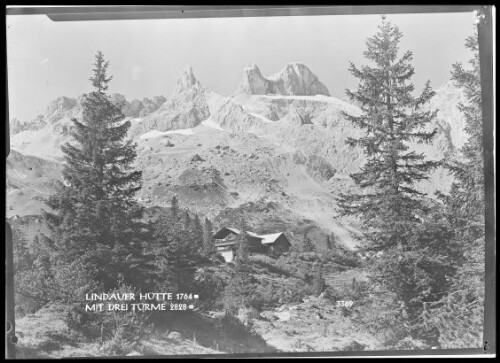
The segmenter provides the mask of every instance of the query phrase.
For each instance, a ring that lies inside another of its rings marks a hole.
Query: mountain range
[[[363,133],[344,118],[343,112],[357,116],[362,112],[356,105],[330,96],[329,90],[305,64],[291,62],[275,75],[263,76],[257,66],[252,64],[244,68],[241,81],[232,95],[223,96],[202,85],[189,66],[184,69],[173,92],[168,98],[163,96],[128,102],[123,95],[114,94],[111,99],[121,106],[124,114],[132,123],[129,134],[138,144],[136,167],[143,171],[143,187],[137,197],[147,207],[169,207],[172,196],[177,196],[181,206],[214,220],[218,226],[235,224],[240,217],[246,218],[250,228],[260,233],[287,232],[292,243],[300,244],[305,234],[315,240],[318,249],[327,248],[323,242],[328,234],[347,247],[355,249],[358,243],[356,238],[361,232],[359,222],[353,218],[339,217],[335,198],[339,193],[357,189],[348,174],[359,170],[366,158],[360,149],[350,148],[344,143],[348,137],[359,137]],[[60,97],[48,105],[46,112],[29,122],[11,121],[11,152],[7,164],[7,216],[39,214],[43,198],[52,191],[55,180],[59,179],[63,160],[60,145],[70,140],[71,117],[82,117],[81,98]],[[435,161],[457,156],[466,139],[463,117],[457,105],[465,100],[463,94],[450,81],[437,90],[428,107],[439,112],[431,127],[438,130],[434,143],[410,145]],[[437,169],[428,180],[419,184],[421,190],[431,194],[437,190],[447,191],[453,179],[443,169]]]

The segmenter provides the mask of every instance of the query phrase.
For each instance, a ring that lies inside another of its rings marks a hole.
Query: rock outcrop
[[[307,159],[306,166],[306,170],[308,174],[316,180],[321,181],[327,181],[335,175],[336,171],[331,165],[328,161],[321,157],[316,155],[310,155]]]
[[[44,118],[48,123],[53,123],[59,120],[64,117],[73,116],[77,114],[75,113],[81,112],[81,108],[80,104],[77,99],[65,97],[60,97],[50,103],[47,108],[45,113]]]
[[[290,111],[283,119],[287,123],[297,126],[307,125],[311,125],[313,124],[309,113],[303,109],[298,109],[292,106],[290,109]]]
[[[116,93],[111,95],[111,101],[114,103],[119,105],[125,117],[129,117],[134,118],[144,117],[154,112],[160,108],[167,99],[163,96],[154,96],[152,100],[146,97],[142,101],[135,99],[129,102],[126,99],[124,95]]]
[[[216,113],[212,115],[212,119],[220,126],[225,129],[239,132],[246,131],[250,131],[258,128],[262,121],[244,110],[241,104],[234,102],[232,99],[228,99],[222,103]]]

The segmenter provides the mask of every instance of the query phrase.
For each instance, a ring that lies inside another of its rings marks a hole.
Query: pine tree
[[[193,245],[195,246],[196,252],[196,253],[200,255],[202,254],[203,244],[203,239],[204,235],[203,231],[203,227],[200,220],[199,216],[196,214],[194,219],[193,222]]]
[[[379,31],[367,40],[364,55],[374,66],[363,66],[360,70],[351,62],[350,71],[360,81],[356,91],[346,91],[349,98],[359,104],[363,114],[357,116],[343,113],[347,119],[366,132],[360,139],[349,138],[347,142],[352,147],[357,146],[363,149],[367,159],[360,171],[351,175],[352,179],[364,192],[358,194],[340,195],[338,201],[342,214],[360,217],[373,250],[381,250],[385,253],[374,265],[373,278],[391,290],[403,305],[409,320],[413,321],[422,310],[422,300],[436,298],[436,293],[445,289],[443,285],[447,275],[452,273],[445,259],[451,245],[446,246],[452,237],[444,222],[434,215],[430,215],[431,210],[428,199],[414,187],[415,183],[428,179],[429,172],[440,163],[427,160],[424,155],[410,150],[409,142],[426,143],[431,142],[437,130],[430,132],[426,129],[437,113],[423,108],[434,95],[428,81],[419,97],[413,97],[414,85],[409,82],[415,71],[411,64],[412,52],[408,51],[398,58],[398,45],[403,34],[383,16]]]
[[[313,252],[315,251],[315,247],[313,243],[306,233],[305,237],[304,235],[304,240],[302,248],[303,252]]]
[[[124,117],[119,108],[111,102],[110,98],[105,92],[112,77],[106,76],[109,63],[104,60],[103,54],[99,51],[95,57],[94,74],[90,79],[94,90],[85,96],[82,102],[83,114],[81,120],[72,119],[74,126],[71,133],[74,140],[62,146],[65,160],[62,173],[66,183],[59,183],[57,190],[46,202],[52,211],[45,211],[44,215],[51,232],[55,256],[54,260],[66,264],[79,260],[84,265],[97,268],[96,279],[104,284],[107,289],[115,287],[120,274],[124,275],[125,281],[137,285],[146,285],[152,281],[150,258],[144,254],[142,243],[148,240],[148,229],[140,220],[142,216],[142,209],[133,198],[141,186],[141,172],[132,170],[132,165],[136,157],[136,144],[131,140],[126,138],[130,125],[129,121],[123,122]]]
[[[190,292],[194,287],[194,278],[196,261],[193,255],[192,244],[190,244],[189,232],[182,229],[177,220],[175,220],[173,214],[167,214],[155,223],[153,236],[154,252],[156,256],[156,267],[161,279],[156,287],[161,290],[170,291],[179,291]]]
[[[211,221],[207,218],[205,218],[204,228],[203,233],[203,246],[204,254],[207,258],[208,257],[212,256],[216,251],[215,250],[215,246],[213,238],[213,227]]]
[[[465,271],[461,271],[466,286],[476,286],[479,290],[483,287],[485,228],[484,167],[481,88],[479,63],[478,35],[467,38],[466,45],[473,53],[473,57],[470,61],[472,68],[465,71],[460,63],[453,66],[452,78],[460,89],[465,93],[468,103],[459,105],[459,109],[463,113],[466,122],[465,131],[469,136],[467,141],[461,150],[464,157],[463,161],[455,161],[451,169],[454,173],[457,182],[453,184],[450,194],[450,198],[446,200],[451,209],[449,213],[455,217],[453,228],[458,228],[460,238],[464,247],[467,261]]]
[[[240,232],[237,239],[237,248],[234,272],[233,273],[231,279],[224,292],[224,303],[226,307],[226,311],[232,313],[236,312],[239,308],[248,307],[252,305],[254,293],[255,293],[255,279],[252,275],[251,271],[252,271],[249,259],[250,250],[248,240],[248,236],[246,232],[247,228],[245,221],[242,219],[239,226]]]
[[[413,54],[408,50],[401,59],[397,59],[398,45],[402,35],[397,27],[386,21],[384,16],[378,33],[366,41],[367,49],[364,53],[365,57],[375,63],[375,67],[364,66],[360,70],[351,62],[350,72],[361,81],[356,91],[346,90],[348,98],[361,104],[362,115],[355,116],[344,113],[346,118],[366,132],[365,136],[358,139],[349,138],[347,142],[350,146],[358,146],[364,149],[367,161],[360,171],[351,175],[356,184],[369,193],[342,195],[339,201],[344,214],[361,215],[366,226],[384,230],[373,240],[382,247],[397,246],[402,243],[406,231],[405,222],[414,223],[418,218],[414,216],[425,209],[421,193],[413,187],[415,182],[428,178],[428,174],[437,163],[425,160],[424,155],[409,151],[408,141],[430,142],[436,132],[426,132],[422,129],[434,118],[435,114],[429,111],[423,111],[422,107],[434,94],[427,82],[421,95],[417,98],[412,97],[414,86],[408,82],[415,71],[410,63]],[[383,237],[390,231],[399,230],[403,233],[389,240]],[[403,223],[394,223],[400,219]]]
[[[332,236],[328,235],[326,237],[326,246],[329,251],[331,251],[333,248],[333,244],[334,238],[332,234]]]
[[[248,240],[247,227],[245,221],[241,219],[240,226],[240,233],[237,239],[237,248],[236,257],[237,255],[236,263],[239,268],[244,269],[248,261],[248,257],[250,252],[250,248]]]
[[[424,315],[427,325],[438,328],[440,332],[439,340],[442,348],[480,347],[483,343],[484,293],[485,221],[484,177],[481,88],[479,62],[478,34],[467,38],[465,46],[474,53],[469,62],[471,66],[467,71],[460,63],[453,64],[452,79],[456,85],[466,95],[467,103],[458,105],[465,119],[465,128],[468,138],[461,150],[461,157],[448,165],[455,176],[455,180],[448,195],[440,195],[446,207],[444,213],[448,219],[458,245],[457,249],[462,254],[453,260],[458,267],[458,271],[453,278],[449,293],[440,300],[427,305]]]
[[[178,200],[177,200],[176,196],[174,196],[171,201],[171,210],[172,216],[174,221],[176,221],[178,216],[179,210]]]
[[[190,229],[191,225],[191,218],[188,211],[186,210],[184,214],[184,231],[188,231]]]
[[[313,285],[313,294],[316,295],[320,295],[324,289],[325,285],[325,281],[322,276],[322,265],[319,263],[317,263],[314,270],[315,270],[314,274]]]

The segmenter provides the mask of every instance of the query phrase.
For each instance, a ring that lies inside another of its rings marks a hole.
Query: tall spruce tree
[[[216,253],[215,246],[213,236],[213,227],[211,221],[207,218],[205,218],[204,226],[203,231],[203,247],[205,257],[209,257]]]
[[[461,156],[448,165],[455,177],[450,193],[440,196],[445,206],[445,213],[454,232],[458,248],[461,253],[460,258],[454,260],[459,269],[452,281],[449,293],[437,302],[427,304],[424,316],[426,323],[439,329],[441,347],[446,348],[480,347],[483,343],[484,294],[485,214],[482,110],[478,38],[477,33],[467,38],[465,46],[474,54],[469,62],[470,68],[465,70],[461,63],[453,64],[452,79],[458,88],[465,94],[467,102],[458,106],[465,119],[465,132],[469,136],[461,151]]]
[[[172,216],[174,221],[177,221],[177,219],[179,211],[179,206],[178,201],[176,196],[174,196],[171,201],[171,210]]]
[[[413,325],[421,310],[423,301],[432,300],[438,292],[447,289],[444,285],[449,275],[453,273],[452,268],[446,261],[451,245],[451,235],[444,222],[436,216],[431,216],[429,200],[415,188],[415,183],[427,179],[431,170],[437,166],[437,162],[426,160],[425,155],[411,150],[410,143],[430,143],[437,131],[426,131],[435,114],[424,107],[434,94],[428,81],[419,97],[413,97],[414,87],[410,80],[414,73],[412,63],[412,52],[407,51],[398,59],[398,48],[402,33],[383,16],[379,31],[367,40],[364,56],[372,62],[372,66],[364,66],[360,69],[351,63],[350,72],[360,81],[356,91],[346,91],[350,99],[360,105],[363,114],[357,116],[344,114],[347,119],[365,131],[365,135],[357,139],[350,138],[346,143],[363,149],[367,159],[360,171],[350,176],[363,192],[358,194],[341,194],[338,201],[342,214],[359,216],[362,220],[371,249],[385,252],[373,266],[372,276],[374,280],[386,286],[395,295],[395,302],[403,307],[403,313]]]
[[[240,230],[240,234],[238,236],[237,241],[236,264],[239,269],[244,270],[248,262],[248,257],[250,252],[250,248],[248,239],[247,228],[246,222],[242,219],[239,226]]]
[[[242,219],[239,226],[240,232],[237,239],[237,248],[235,266],[231,279],[224,292],[224,303],[227,312],[233,313],[237,312],[239,308],[248,307],[252,306],[255,289],[255,283],[256,281],[252,274],[251,264],[249,260],[250,248],[248,240],[247,227],[245,221]]]
[[[60,183],[55,193],[48,199],[47,204],[51,210],[43,212],[51,232],[56,261],[63,264],[79,260],[90,269],[96,269],[96,279],[107,289],[114,288],[121,274],[127,283],[143,286],[150,283],[151,277],[149,259],[143,252],[142,243],[148,239],[148,229],[140,220],[142,216],[142,209],[134,199],[134,194],[141,188],[141,172],[133,170],[132,165],[136,157],[136,145],[126,137],[130,125],[129,121],[123,122],[124,117],[120,109],[111,102],[110,98],[105,92],[112,77],[107,76],[108,62],[104,60],[103,54],[99,51],[96,55],[91,83],[94,89],[91,93],[85,95],[82,102],[83,114],[81,120],[72,119],[74,126],[71,132],[73,141],[62,146],[65,160],[62,173],[66,183]]]
[[[313,294],[317,296],[321,294],[325,287],[325,281],[322,275],[322,271],[323,267],[321,263],[316,263],[314,267],[313,288],[312,286],[313,292]]]
[[[185,231],[189,231],[189,230],[191,227],[191,218],[189,212],[186,210],[184,214],[184,227],[183,227]]]
[[[425,132],[424,127],[434,119],[435,113],[421,109],[434,94],[428,81],[421,95],[416,98],[412,96],[414,85],[408,82],[415,72],[411,64],[412,52],[408,51],[398,60],[398,44],[403,34],[383,16],[379,31],[366,41],[367,49],[363,55],[374,63],[374,67],[364,66],[359,70],[352,62],[349,70],[360,82],[356,91],[346,90],[348,97],[359,104],[363,112],[359,117],[344,113],[346,118],[367,133],[358,139],[349,138],[347,142],[350,146],[360,146],[364,151],[368,160],[358,173],[351,174],[352,178],[358,186],[365,190],[366,193],[341,195],[339,203],[343,213],[361,216],[366,226],[373,227],[378,230],[372,239],[379,248],[395,247],[403,245],[408,228],[418,221],[418,213],[427,209],[424,205],[423,195],[413,187],[415,183],[428,177],[428,173],[436,166],[435,162],[425,160],[424,155],[409,150],[408,141],[430,142],[436,132]]]
[[[195,249],[195,253],[198,255],[202,255],[203,245],[203,227],[199,217],[196,213],[193,221],[192,234],[192,242]]]
[[[331,236],[329,235],[326,236],[326,246],[328,251],[331,251],[333,248],[334,239],[333,234]]]
[[[304,237],[304,239],[302,249],[303,252],[313,252],[315,251],[315,247],[312,241],[306,233]]]
[[[156,268],[161,278],[157,286],[158,289],[168,291],[179,291],[190,292],[194,287],[194,277],[196,269],[195,267],[196,263],[191,246],[187,242],[187,232],[182,230],[175,222],[172,215],[168,216],[155,222],[153,238],[155,242]]]
[[[467,104],[460,104],[459,108],[465,118],[465,131],[469,136],[467,141],[461,149],[464,159],[455,161],[451,168],[457,181],[453,185],[449,197],[446,201],[451,213],[455,218],[453,222],[464,247],[467,263],[462,272],[461,280],[465,282],[465,286],[474,286],[481,291],[484,284],[483,276],[484,268],[485,215],[483,132],[481,90],[479,60],[478,38],[477,34],[466,39],[466,47],[474,53],[470,61],[471,69],[466,70],[458,63],[453,65],[452,78],[458,87],[466,94]],[[478,280],[466,281],[470,278]],[[478,295],[482,294],[477,290]]]

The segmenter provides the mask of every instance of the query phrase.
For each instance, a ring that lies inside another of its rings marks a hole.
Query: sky
[[[168,19],[54,22],[44,15],[8,15],[7,20],[7,41],[9,110],[11,118],[27,121],[44,112],[49,102],[61,96],[74,97],[91,91],[90,77],[95,53],[100,49],[109,63],[109,72],[113,77],[108,91],[124,94],[128,100],[159,95],[170,96],[185,65],[191,65],[202,85],[224,96],[232,94],[238,87],[244,67],[253,61],[265,76],[278,72],[291,62],[301,62],[308,66],[328,88],[332,96],[345,99],[345,88],[356,88],[357,79],[347,70],[351,61],[358,67],[369,63],[363,56],[366,39],[376,33],[381,20],[379,15],[344,15],[190,19]],[[388,20],[398,26],[403,34],[400,44],[400,54],[407,50],[413,51],[415,74],[412,80],[418,92],[428,79],[433,87],[439,87],[449,80],[452,64],[458,62],[466,64],[471,55],[465,47],[465,39],[474,33],[474,18],[472,13],[438,13],[434,14],[406,14],[388,15]]]

